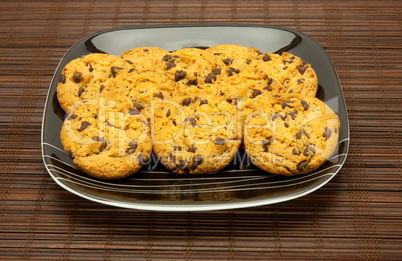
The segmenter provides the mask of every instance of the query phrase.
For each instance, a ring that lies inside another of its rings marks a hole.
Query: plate
[[[324,49],[310,37],[300,32],[281,27],[252,25],[212,25],[203,24],[199,25],[182,25],[127,27],[105,30],[86,36],[71,47],[64,56],[55,72],[49,90],[44,111],[42,127],[42,155],[44,163],[51,177],[63,188],[75,194],[92,201],[125,208],[159,211],[193,211],[230,209],[272,204],[297,198],[313,192],[323,186],[337,174],[345,162],[349,146],[349,127],[347,113],[340,83],[332,64]],[[325,102],[339,115],[341,122],[339,143],[334,153],[328,161],[317,170],[310,174],[293,177],[286,177],[269,174],[254,167],[244,152],[239,152],[231,164],[218,173],[207,176],[171,176],[162,166],[158,166],[155,156],[137,173],[126,179],[115,181],[100,181],[86,175],[75,168],[69,154],[63,150],[59,136],[65,114],[58,104],[56,93],[57,83],[63,67],[71,60],[93,52],[109,53],[119,56],[125,51],[136,47],[157,46],[171,51],[187,47],[197,47],[204,48],[220,44],[237,44],[257,48],[263,52],[278,52],[286,51],[297,55],[312,65],[318,75],[319,87],[317,97]]]

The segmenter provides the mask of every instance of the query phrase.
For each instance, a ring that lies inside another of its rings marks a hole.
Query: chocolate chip
[[[193,164],[191,165],[191,169],[194,170],[201,164],[202,164],[203,160],[203,157],[200,155],[195,155],[193,160]]]
[[[177,123],[175,119],[173,119],[172,122],[173,125],[176,126],[177,126]]]
[[[274,113],[271,119],[273,120],[271,121],[274,121],[279,118],[281,118],[283,120],[286,118],[278,113]]]
[[[144,52],[149,52],[149,49],[145,49],[147,48],[143,49]]]
[[[86,129],[90,126],[92,126],[90,125],[92,124],[87,121],[83,121],[81,124],[80,128],[77,130],[80,132]]]
[[[132,105],[136,108],[136,109],[140,111],[141,110],[143,109],[143,106],[136,102]]]
[[[190,123],[193,127],[196,126],[196,119],[191,117],[189,119],[188,117],[185,121],[191,122]]]
[[[289,115],[293,121],[294,120],[296,119],[297,111],[293,111],[295,112],[291,112],[286,115]]]
[[[136,69],[132,68],[130,68],[128,72],[129,73],[133,73],[131,72],[136,71]]]
[[[268,85],[271,85],[273,81],[273,78],[268,78]]]
[[[292,154],[295,155],[299,155],[299,154],[296,148],[293,148],[292,150]]]
[[[261,143],[262,143],[262,147],[264,151],[264,152],[268,152],[268,146],[271,145],[271,142],[267,140],[262,140]]]
[[[129,146],[128,150],[127,148],[127,153],[129,154],[133,154],[136,150],[138,147],[138,143],[135,141],[133,141],[128,144]]]
[[[232,76],[235,72],[236,74],[240,73],[240,70],[232,67],[230,67],[228,71],[228,76]]]
[[[61,83],[65,83],[66,81],[66,76],[63,74],[62,73],[59,77],[58,82]]]
[[[175,80],[176,82],[181,80],[185,78],[186,76],[186,72],[179,70],[180,71],[176,71],[175,76]]]
[[[252,98],[252,99],[262,94],[262,92],[261,91],[257,89],[253,89],[253,90],[252,94],[250,98]]]
[[[274,90],[269,86],[268,86],[263,89],[269,91],[270,91]]]
[[[97,136],[93,137],[93,140],[96,141],[97,141],[102,143],[100,147],[99,148],[99,152],[101,152],[106,148],[107,144],[105,140],[104,139],[104,138]]]
[[[88,68],[89,72],[93,72],[94,69],[93,68],[91,63],[87,64],[88,67],[89,65],[89,70]]]
[[[172,147],[173,151],[182,151],[182,147],[180,146],[174,146]]]
[[[85,92],[85,88],[81,86],[82,87],[79,87],[77,95],[78,97],[82,96],[80,95]]]
[[[132,115],[139,115],[140,113],[140,111],[138,109],[134,108],[130,108],[129,110],[129,114]]]
[[[104,90],[105,86],[106,85],[101,85],[99,91],[100,92],[102,92]]]
[[[179,166],[178,166],[180,170],[184,171],[186,174],[189,170],[188,163],[186,160],[180,160],[180,162]]]
[[[216,68],[212,70],[212,73],[215,75],[221,75],[221,69],[220,68]]]
[[[79,83],[80,82],[82,77],[82,73],[75,73],[72,78],[75,83]]]
[[[163,99],[164,97],[162,93],[163,92],[160,92],[155,94],[152,96],[158,98]]]
[[[168,70],[176,66],[176,65],[173,61],[169,61],[166,63],[166,67]]]
[[[300,85],[301,84],[305,82],[305,79],[297,79],[297,81]]]
[[[282,103],[282,109],[285,109],[287,107],[291,108],[292,107],[288,104],[290,104],[294,102],[288,100],[283,102]]]
[[[224,65],[229,65],[233,63],[233,59],[227,58],[228,59],[224,59],[223,62],[224,63],[226,64]]]
[[[302,100],[301,103],[303,107],[304,110],[308,110],[309,106],[308,102],[304,100]]]
[[[308,148],[305,148],[303,152],[303,155],[307,157],[310,155],[309,150]]]
[[[305,72],[307,68],[303,66],[299,67],[298,66],[298,70],[301,75],[303,75]]]
[[[225,143],[225,139],[221,138],[217,138],[214,142],[216,145],[224,145]]]
[[[314,146],[309,145],[308,148],[314,155],[316,151]]]
[[[113,77],[117,77],[116,76],[118,72],[119,71],[124,69],[122,67],[114,66],[110,68],[112,69],[111,70]]]
[[[267,54],[264,54],[263,58],[261,59],[265,62],[271,61],[271,57]]]
[[[214,76],[214,75],[210,73],[211,74],[209,74],[206,76],[204,81],[206,82],[204,83],[214,83],[212,82],[216,81],[216,76]]]
[[[187,98],[183,100],[182,99],[181,105],[185,106],[189,106],[190,105],[192,100],[190,99],[192,98]]]
[[[285,121],[284,125],[287,129],[290,125],[286,122]]]
[[[299,162],[297,166],[297,168],[299,172],[303,170],[309,163],[309,162],[308,160],[304,160],[304,161]]]
[[[130,60],[126,60],[126,62],[132,65],[134,63]]]
[[[324,139],[328,139],[330,138],[332,134],[332,130],[330,128],[326,127],[322,135],[322,137],[326,138]]]
[[[246,64],[251,64],[252,61],[250,60],[246,60]]]
[[[189,152],[195,153],[197,149],[194,145],[193,143],[187,150]]]
[[[223,53],[215,53],[212,55],[218,56],[222,54]]]
[[[169,108],[166,113],[166,117],[169,117],[171,114],[171,109]]]
[[[199,97],[194,98],[199,101],[199,106],[200,106],[204,104],[208,104],[208,100],[207,99],[203,99]]]
[[[168,61],[173,59],[171,55],[165,55],[162,59],[162,61]]]
[[[197,85],[198,84],[198,80],[196,79],[191,79],[193,80],[189,80],[187,84],[187,85],[191,86],[189,85]]]
[[[301,130],[299,130],[296,134],[296,139],[301,139],[303,135],[304,132],[302,128]]]
[[[283,70],[285,70],[289,67],[287,66],[285,66],[284,65]]]

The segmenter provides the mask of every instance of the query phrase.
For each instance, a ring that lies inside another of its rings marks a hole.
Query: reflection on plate
[[[312,192],[324,185],[335,176],[346,160],[349,144],[349,128],[347,114],[340,84],[335,71],[325,51],[313,39],[299,32],[280,27],[247,25],[202,25],[128,27],[106,30],[85,37],[70,48],[61,61],[55,73],[49,90],[42,125],[42,154],[45,165],[52,178],[61,186],[71,192],[95,202],[127,208],[163,211],[187,211],[229,209],[277,203],[296,198]],[[102,181],[94,179],[77,170],[67,152],[63,150],[59,136],[65,113],[59,106],[56,95],[57,81],[64,66],[71,60],[93,52],[103,52],[119,56],[125,51],[136,47],[153,46],[160,47],[171,51],[187,47],[206,47],[220,44],[237,44],[250,47],[255,47],[263,52],[278,52],[287,51],[299,56],[311,64],[317,73],[320,85],[317,97],[324,101],[339,115],[341,122],[340,136],[338,146],[330,159],[315,172],[302,176],[288,177],[271,175],[254,167],[244,152],[238,152],[233,162],[219,173],[207,176],[174,176],[169,174],[154,157],[136,174],[127,179],[116,181]]]

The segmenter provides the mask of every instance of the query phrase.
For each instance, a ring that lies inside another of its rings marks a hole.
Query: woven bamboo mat
[[[334,260],[402,260],[402,254],[402,105],[402,1],[289,1],[213,1],[209,0],[137,1],[30,1],[2,0],[0,6],[0,231],[0,260]],[[349,155],[346,163],[338,175],[318,191],[298,199],[274,205],[234,210],[186,213],[137,211],[101,205],[76,196],[58,186],[47,173],[41,158],[40,138],[43,109],[51,77],[64,53],[83,36],[104,29],[129,25],[184,24],[189,23],[233,23],[278,25],[298,30],[312,37],[323,46],[333,61],[342,85],[349,113],[351,140]]]

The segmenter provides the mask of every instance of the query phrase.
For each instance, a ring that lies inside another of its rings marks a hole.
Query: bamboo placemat
[[[330,260],[402,260],[402,161],[402,86],[402,1],[239,1],[182,0],[170,1],[20,1],[1,1],[0,17],[0,256],[2,260]],[[311,36],[323,46],[333,61],[343,87],[349,114],[351,137],[349,156],[345,165],[337,176],[316,192],[298,199],[274,205],[225,211],[183,213],[138,211],[105,206],[78,197],[59,187],[47,174],[41,158],[40,136],[43,108],[52,75],[64,53],[83,36],[104,29],[129,25],[184,24],[191,23],[233,23],[278,25],[298,30]]]

